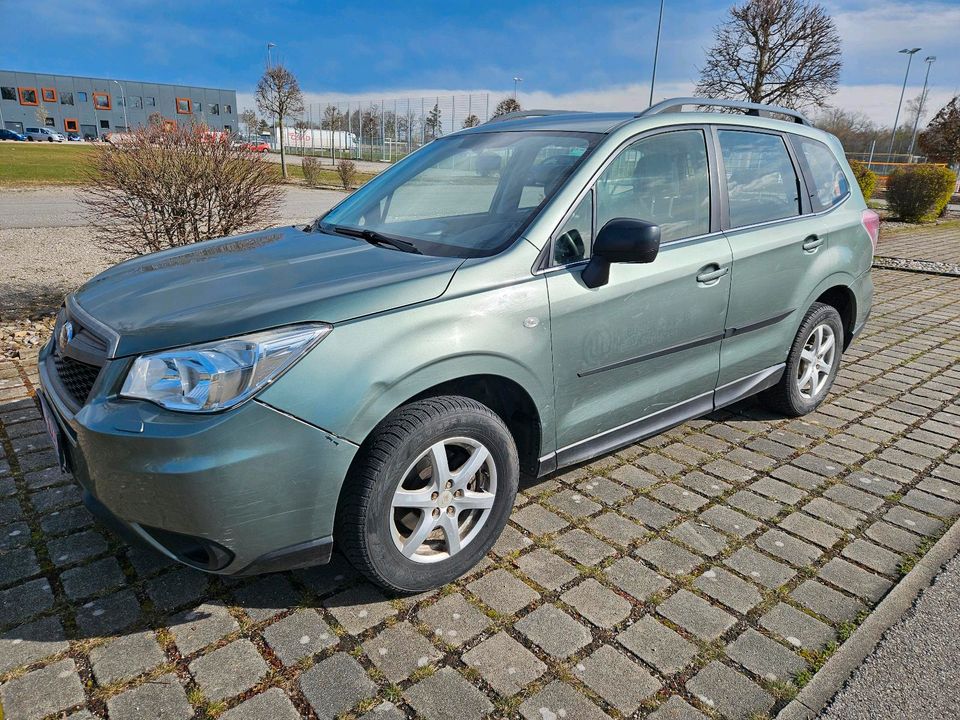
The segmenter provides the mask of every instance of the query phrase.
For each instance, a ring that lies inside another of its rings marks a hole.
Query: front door
[[[619,152],[553,237],[554,268],[547,273],[554,352],[558,463],[563,466],[612,449],[673,424],[687,416],[710,411],[719,369],[719,357],[730,287],[731,252],[726,238],[711,227],[713,186],[704,131],[698,128],[663,132],[641,138]],[[597,227],[618,216],[656,222],[661,228],[661,250],[650,264],[612,264],[608,284],[590,290],[580,278]]]

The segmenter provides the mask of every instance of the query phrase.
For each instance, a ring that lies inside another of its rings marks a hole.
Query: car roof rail
[[[748,115],[759,117],[761,112],[778,114],[792,118],[794,123],[812,126],[812,124],[803,114],[798,111],[781,106],[735,100],[694,97],[679,97],[667,99],[656,104],[639,113],[636,117],[644,117],[673,112],[680,112],[683,106],[694,105],[698,106],[726,108],[744,111]]]
[[[530,110],[520,110],[493,117],[481,124],[485,125],[505,121],[533,117],[542,117],[555,115],[570,114],[579,112],[580,111],[562,110],[536,109]]]

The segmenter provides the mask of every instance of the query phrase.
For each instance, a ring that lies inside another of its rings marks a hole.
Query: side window
[[[815,195],[821,210],[830,208],[842,201],[850,191],[850,183],[833,153],[826,145],[818,141],[793,135],[795,142],[799,146],[810,171],[813,186],[811,190]]]
[[[658,224],[661,229],[661,238],[664,242],[708,233],[710,229],[710,183],[705,138],[701,130],[682,130],[663,133],[639,140],[625,148],[603,172],[596,183],[598,231],[609,220],[620,217],[639,219]]]
[[[798,179],[787,149],[781,136],[747,131],[719,130],[718,134],[725,172],[731,227],[740,227],[800,215],[800,201]]]
[[[589,257],[592,240],[593,200],[594,191],[590,190],[582,199],[573,212],[558,230],[554,238],[553,251],[553,264],[559,266],[580,261]]]

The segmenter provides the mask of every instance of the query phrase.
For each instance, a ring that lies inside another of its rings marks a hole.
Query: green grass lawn
[[[93,147],[83,144],[71,144],[12,142],[1,142],[0,147],[0,187],[80,184],[83,180],[83,171],[92,157]]]
[[[86,144],[68,144],[12,142],[1,142],[0,147],[0,187],[30,187],[46,185],[74,185],[84,182],[84,172],[97,147]],[[340,187],[340,178],[333,168],[321,172],[321,184]],[[292,164],[288,165],[289,178],[303,180],[302,167]],[[374,176],[374,173],[357,172],[356,184],[361,185]],[[280,167],[278,163],[276,169],[279,175]]]

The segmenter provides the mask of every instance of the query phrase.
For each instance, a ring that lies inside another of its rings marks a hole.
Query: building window
[[[69,92],[60,92],[60,104],[65,105],[74,106],[74,100],[73,93]]]
[[[216,104],[211,104],[210,109],[210,114],[213,115],[219,115],[219,104],[214,103]]]
[[[128,100],[130,106],[136,109],[139,109],[143,107],[142,102],[142,98],[139,96],[131,96]]]
[[[55,127],[55,119],[51,117],[46,117],[44,120],[45,126],[50,127]]]
[[[154,97],[145,97],[145,103],[147,107],[155,107],[156,105],[156,101]]]
[[[224,132],[228,133],[232,132],[232,126],[230,125],[224,125]]]
[[[109,93],[103,93],[93,92],[93,102],[96,110],[112,110],[112,101]]]
[[[0,98],[7,100],[17,100],[16,89],[13,87],[2,87],[0,90]]]
[[[192,114],[192,101],[188,98],[181,98],[177,97],[176,100],[176,112],[179,114]]]
[[[52,88],[42,88],[41,91],[42,97],[44,102],[55,103],[57,100],[57,94],[56,89]]]
[[[64,118],[64,127],[65,131],[70,132],[78,132],[79,126],[78,119],[74,118]]]
[[[109,129],[110,126],[109,121],[104,119],[105,120],[100,120],[100,127],[103,129]]]
[[[228,114],[232,114],[232,107],[230,104],[226,104],[228,105],[225,105],[225,113]]]
[[[79,91],[77,94],[79,103],[80,102],[87,102],[88,98],[88,94],[87,93],[83,91]]]
[[[195,113],[202,113],[202,104],[199,102],[195,102],[193,108]]]
[[[37,91],[35,88],[27,88],[19,87],[18,90],[20,104],[34,106],[39,105]]]

